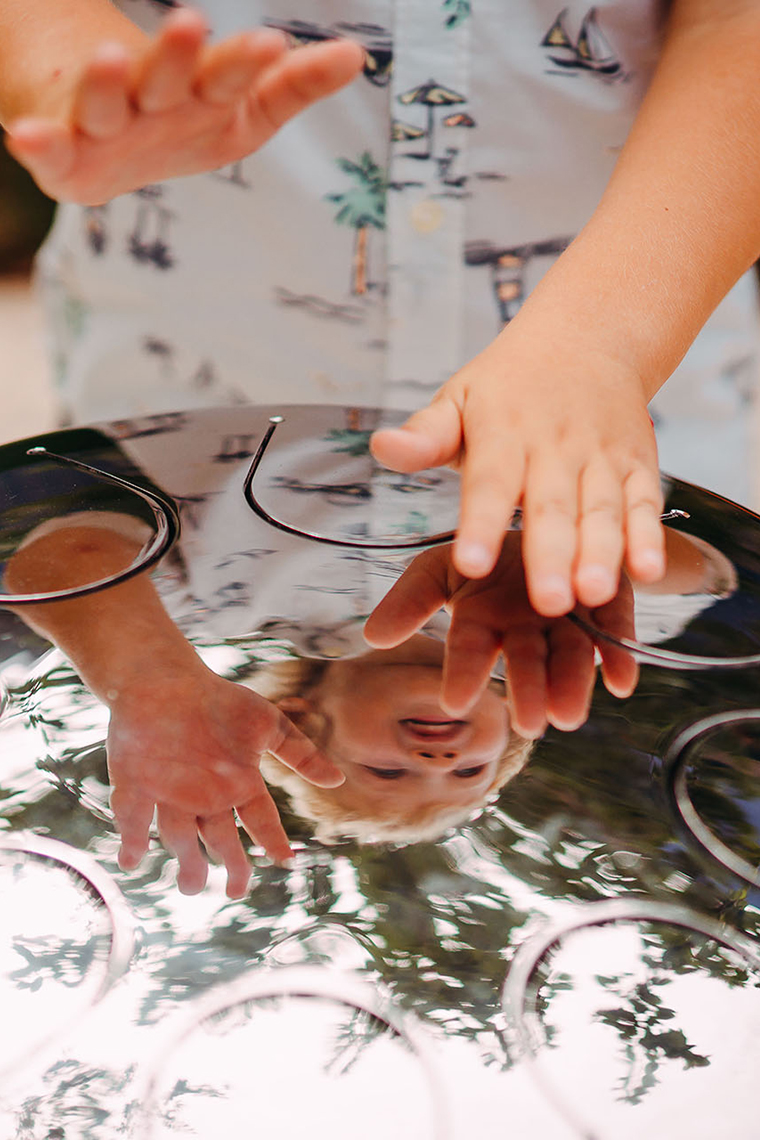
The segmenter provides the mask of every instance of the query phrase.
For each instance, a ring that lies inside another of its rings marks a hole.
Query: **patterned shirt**
[[[282,29],[298,44],[342,34],[359,39],[367,51],[364,72],[351,86],[292,121],[259,152],[216,172],[147,186],[100,207],[63,206],[39,261],[61,394],[68,417],[79,421],[240,402],[327,403],[395,409],[422,407],[448,376],[489,343],[519,309],[530,290],[589,218],[612,171],[656,62],[663,21],[658,0],[354,0],[210,0],[202,5],[217,37],[262,23]],[[752,415],[758,354],[757,304],[753,278],[746,277],[717,311],[653,406],[663,469],[746,503],[754,496],[755,427]],[[156,0],[121,0],[121,9],[149,30],[156,27],[166,6]]]

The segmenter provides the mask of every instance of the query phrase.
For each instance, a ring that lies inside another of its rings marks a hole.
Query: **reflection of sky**
[[[734,986],[702,969],[684,975],[660,966],[653,969],[642,962],[642,953],[651,954],[651,945],[643,946],[640,928],[631,923],[618,923],[572,933],[549,953],[550,969],[538,993],[549,1002],[541,1021],[555,1033],[552,1046],[540,1049],[541,1067],[553,1089],[559,1091],[565,1104],[607,1140],[638,1140],[643,1135],[694,1140],[713,1140],[717,1137],[747,1137],[757,1134],[755,1105],[760,1024],[760,993],[756,985]],[[673,1009],[675,1016],[648,1022],[651,1034],[644,1039],[656,1059],[655,1079],[638,1103],[627,1102],[623,1097],[646,1078],[647,1057],[640,1034],[624,1041],[616,1028],[599,1021],[599,1012],[633,1008],[625,996],[645,983],[661,1001],[661,1009]],[[692,1052],[709,1058],[709,1064],[688,1068],[680,1057],[669,1058],[657,1047],[656,1036],[681,1030]],[[739,956],[720,948],[721,961],[741,969],[746,965]],[[552,981],[560,984],[571,979],[572,987],[552,991]]]
[[[424,1072],[407,1045],[386,1030],[377,1035],[370,1021],[350,1007],[325,999],[290,998],[285,1001],[261,1001],[234,1009],[220,1020],[207,1022],[166,1059],[162,1091],[170,1094],[164,1105],[182,1136],[193,1137],[258,1135],[276,1137],[330,1136],[331,1140],[353,1140],[359,1134],[366,1140],[386,1140],[390,1137],[429,1140],[433,1136],[428,1089]],[[158,1123],[153,1132],[156,1139],[175,1134],[173,1129]]]
[[[13,1027],[13,1032],[0,1034],[0,1070],[82,1011],[95,997],[104,977],[111,929],[107,911],[62,868],[24,858],[16,853],[0,853],[0,907],[3,919],[0,928],[0,1003],[4,1025]]]

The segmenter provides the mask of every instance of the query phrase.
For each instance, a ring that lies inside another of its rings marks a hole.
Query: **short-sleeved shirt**
[[[83,421],[235,402],[331,403],[408,410],[424,405],[444,380],[492,340],[590,216],[606,184],[656,63],[663,22],[658,0],[353,0],[211,0],[203,5],[216,36],[263,24],[281,28],[298,44],[340,34],[357,38],[367,50],[363,73],[352,85],[288,123],[261,151],[218,171],[141,188],[100,207],[63,206],[40,258],[40,277],[49,309],[56,374],[68,418]],[[653,407],[664,469],[746,503],[754,495],[754,395],[758,356],[757,304],[753,279],[747,277],[721,306]],[[121,0],[122,10],[150,30],[167,8],[156,0]]]

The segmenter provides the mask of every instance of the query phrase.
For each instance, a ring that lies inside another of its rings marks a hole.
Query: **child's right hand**
[[[598,653],[605,687],[615,696],[628,697],[638,681],[638,668],[632,654],[614,642],[616,637],[634,638],[633,596],[629,580],[624,575],[615,599],[593,611],[593,624],[612,639],[594,638],[566,615],[548,619],[533,609],[528,596],[523,565],[521,536],[512,532],[504,538],[495,569],[484,579],[467,579],[454,567],[451,546],[434,547],[417,556],[374,610],[365,627],[365,639],[377,649],[397,646],[418,631],[443,606],[452,614],[446,643],[440,704],[455,717],[466,714],[488,685],[500,653],[505,661],[511,724],[523,737],[538,738],[549,723],[560,730],[573,731],[587,720],[596,674],[595,649]],[[576,611],[589,620],[590,612],[579,606]]]
[[[7,125],[9,151],[27,168],[45,193],[55,199],[96,205],[152,182],[209,171],[239,160],[262,146],[287,120],[357,77],[363,62],[362,48],[352,41],[329,41],[289,51],[283,34],[269,29],[242,33],[210,46],[204,43],[207,31],[203,16],[183,8],[169,15],[154,40],[130,29],[130,43],[104,41],[70,84],[58,90],[53,110],[15,120]]]
[[[227,869],[227,895],[238,898],[246,893],[250,869],[238,832],[238,822],[275,862],[286,863],[293,855],[276,807],[259,770],[260,755],[270,752],[306,780],[320,787],[334,787],[343,782],[343,774],[274,704],[240,684],[220,678],[195,659],[182,672],[160,664],[119,687],[110,699],[111,717],[107,746],[112,808],[121,834],[120,865],[125,870],[136,868],[147,850],[154,809],[162,842],[179,860],[179,890],[190,895],[203,889],[208,864],[197,838]]]

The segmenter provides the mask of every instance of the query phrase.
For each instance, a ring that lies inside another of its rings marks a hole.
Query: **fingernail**
[[[492,559],[489,550],[483,545],[475,542],[465,541],[457,544],[456,551],[456,563],[461,572],[468,576],[481,577],[488,573],[491,568]]]
[[[536,596],[540,598],[542,605],[561,612],[571,609],[573,605],[573,597],[566,579],[559,575],[549,575],[538,579],[535,585]]]
[[[600,596],[611,596],[616,590],[616,579],[606,566],[592,564],[584,566],[578,573],[578,582],[586,591],[591,590]]]
[[[665,572],[665,562],[663,554],[658,550],[652,549],[641,552],[636,559],[636,567],[639,574],[646,577],[658,578],[663,576]]]

